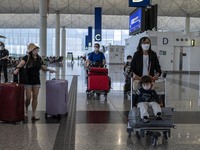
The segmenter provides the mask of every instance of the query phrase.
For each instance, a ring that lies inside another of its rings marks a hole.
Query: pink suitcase
[[[98,75],[94,76],[89,76],[88,79],[88,89],[89,91],[94,90],[98,90],[109,91],[110,87],[109,78],[108,76],[103,76]]]
[[[46,111],[45,118],[47,118],[49,114],[50,115],[56,116],[60,118],[62,114],[63,115],[66,115],[68,111],[67,105],[68,101],[68,81],[66,80],[56,79],[54,80],[50,80],[46,81]]]
[[[19,84],[12,82],[14,83],[1,83],[0,86],[0,120],[10,122],[16,122],[23,121],[24,119],[24,85]]]

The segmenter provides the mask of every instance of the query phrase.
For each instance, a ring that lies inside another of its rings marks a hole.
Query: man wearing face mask
[[[161,74],[161,69],[157,55],[154,51],[151,50],[151,42],[149,38],[147,37],[142,37],[139,41],[138,45],[137,50],[134,54],[131,64],[131,67],[130,72],[133,72],[133,78],[136,80],[140,80],[141,77],[145,75],[150,75],[154,81],[155,80],[158,79],[158,78]]]
[[[90,53],[90,54],[86,63],[87,68],[91,63],[98,63],[102,68],[106,63],[105,57],[103,53],[99,51],[100,45],[97,43],[95,43],[94,46],[94,51]]]
[[[1,73],[2,68],[4,73],[5,82],[8,82],[7,71],[7,62],[9,54],[9,52],[6,48],[5,50],[5,46],[3,42],[0,42],[0,75]],[[0,79],[1,81],[1,76]]]
[[[141,119],[142,119],[144,123],[150,122],[149,121],[149,115],[147,109],[148,111],[148,107],[152,107],[154,115],[155,115],[157,120],[161,120],[161,108],[159,104],[159,98],[155,90],[153,89],[152,88],[152,80],[150,76],[146,75],[142,77],[141,77],[140,81],[140,85],[141,87],[136,93],[138,97],[137,100],[138,105],[137,106],[140,110]]]

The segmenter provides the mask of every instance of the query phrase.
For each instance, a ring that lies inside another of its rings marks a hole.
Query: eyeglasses
[[[98,46],[97,45],[93,46],[98,48]]]

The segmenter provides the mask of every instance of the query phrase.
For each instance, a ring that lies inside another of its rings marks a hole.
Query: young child
[[[129,73],[132,59],[132,56],[130,55],[127,56],[127,61],[124,67],[124,72],[128,72]]]
[[[152,81],[151,77],[146,75],[146,76],[141,77],[140,81],[141,87],[136,93],[138,95],[138,99],[137,100],[138,104],[137,107],[140,108],[140,113],[144,123],[150,122],[149,121],[149,115],[147,111],[148,109],[148,107],[152,107],[154,114],[157,118],[157,120],[161,120],[161,108],[158,102],[158,98],[159,98],[157,94],[153,88],[152,90]]]

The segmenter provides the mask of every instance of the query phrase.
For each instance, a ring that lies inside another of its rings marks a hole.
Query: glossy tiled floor
[[[57,70],[56,78],[68,79],[70,88],[73,75],[78,75],[78,90],[77,95],[76,118],[75,143],[75,150],[109,150],[113,149],[122,150],[142,150],[151,149],[180,150],[178,149],[187,150],[198,150],[200,145],[200,121],[199,117],[200,115],[199,74],[168,74],[166,81],[166,106],[170,106],[176,109],[174,120],[177,129],[171,129],[171,137],[167,140],[160,136],[156,147],[151,147],[151,140],[149,136],[139,139],[133,134],[130,139],[126,131],[127,125],[127,113],[130,108],[130,96],[128,99],[124,99],[123,92],[124,79],[122,70],[123,66],[117,65],[112,65],[108,66],[109,72],[112,82],[112,90],[108,95],[107,102],[101,94],[100,100],[97,100],[96,97],[88,99],[85,93],[86,87],[85,80],[86,74],[83,66],[80,62],[76,61],[73,65],[69,62],[65,62],[64,67],[54,66],[50,66]],[[42,119],[34,124],[32,124],[30,120],[27,124],[19,124],[15,125],[6,123],[0,123],[0,150],[46,150],[57,149],[54,145],[57,137],[62,136],[58,134],[59,125],[59,121],[53,119],[49,121],[45,120],[44,114],[45,112],[45,80],[54,77],[52,74],[49,78],[49,74],[41,73],[42,85],[39,95],[38,114]]]

